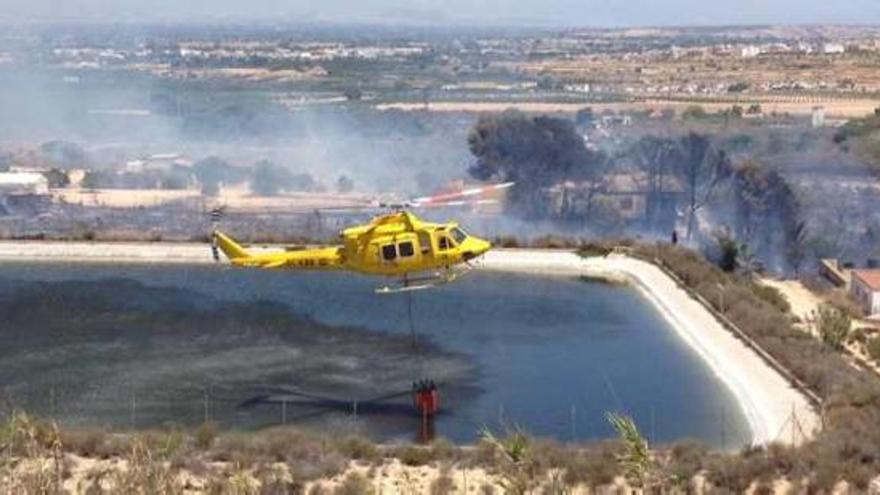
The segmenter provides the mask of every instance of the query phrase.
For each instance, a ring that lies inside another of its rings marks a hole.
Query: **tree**
[[[818,332],[823,342],[835,350],[842,350],[849,334],[851,327],[851,317],[843,310],[831,304],[823,303],[820,306],[814,316]]]
[[[750,87],[749,83],[741,81],[730,85],[728,88],[728,93],[741,93],[746,90]]]
[[[807,233],[806,222],[801,221],[796,223],[791,230],[788,241],[786,252],[787,257],[794,271],[795,276],[799,276],[801,267],[807,257],[809,245],[809,242]]]
[[[719,250],[718,266],[725,272],[731,273],[736,270],[739,262],[738,260],[740,251],[740,247],[734,238],[727,233],[716,235],[716,240]]]
[[[575,120],[578,125],[585,126],[589,126],[593,124],[596,120],[596,116],[592,108],[593,107],[586,107],[577,111],[576,115]]]
[[[693,105],[686,108],[682,113],[682,119],[687,120],[698,120],[705,119],[708,115],[704,108],[698,105]]]
[[[669,178],[675,175],[676,167],[682,160],[681,148],[674,139],[648,135],[641,138],[637,141],[627,150],[626,154],[646,176],[648,191],[646,209],[646,216],[649,224],[654,225],[665,220],[674,221],[674,204],[669,204],[667,208],[663,208],[662,200],[664,193],[671,192],[666,190],[670,183]]]
[[[346,175],[341,175],[338,179],[336,185],[336,190],[340,193],[347,193],[351,192],[354,188],[354,182],[351,178]]]
[[[194,176],[191,170],[185,167],[175,166],[166,171],[162,171],[159,175],[159,184],[161,189],[179,190],[186,189],[192,185]]]
[[[553,90],[556,85],[556,81],[552,76],[548,75],[542,75],[537,82],[537,88],[544,90]]]
[[[710,200],[715,189],[720,180],[729,174],[730,164],[726,154],[723,150],[717,150],[713,148],[710,140],[707,136],[691,132],[679,140],[682,158],[680,169],[681,173],[685,180],[688,199],[687,214],[687,226],[686,235],[688,239],[692,238],[694,224],[697,212]]]
[[[738,235],[752,244],[760,254],[787,253],[789,263],[800,265],[806,255],[806,227],[804,222],[800,220],[800,203],[793,190],[781,174],[775,170],[770,169],[755,161],[748,161],[739,165],[733,172],[733,180],[737,228]]]
[[[70,180],[68,175],[63,171],[57,168],[53,168],[43,173],[44,177],[46,177],[49,187],[54,188],[61,188],[66,187],[70,185]]]
[[[202,194],[209,196],[216,196],[222,184],[232,184],[244,182],[248,176],[245,169],[234,166],[222,159],[212,156],[196,162],[193,166],[193,172],[201,187]]]
[[[293,180],[291,172],[286,168],[268,160],[262,160],[255,164],[250,184],[252,192],[258,195],[265,196],[273,196],[289,188]]]
[[[542,197],[542,191],[549,187],[571,180],[591,180],[599,177],[607,161],[605,154],[587,149],[582,138],[570,120],[544,116],[532,117],[516,111],[509,111],[498,115],[482,116],[469,134],[468,142],[471,153],[478,160],[468,171],[472,177],[481,180],[501,180],[518,182],[509,197],[510,204],[522,214],[531,217],[546,217],[549,211]],[[572,204],[563,192],[561,212],[563,218],[569,217]]]
[[[292,174],[291,172],[287,185],[284,189],[286,190],[310,192],[322,189],[322,186],[308,173],[302,173]]]
[[[86,189],[97,189],[108,186],[111,182],[110,178],[106,173],[98,171],[92,171],[90,170],[85,173],[81,182],[81,186]]]

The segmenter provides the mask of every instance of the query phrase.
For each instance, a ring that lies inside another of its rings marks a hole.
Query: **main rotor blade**
[[[471,188],[460,191],[416,198],[411,201],[415,206],[420,206],[428,204],[447,202],[464,198],[481,195],[503,190],[511,187],[516,184],[513,181],[499,184]]]
[[[415,205],[416,208],[433,208],[448,207],[471,206],[490,205],[499,204],[501,201],[494,199],[483,199],[481,200],[458,200],[442,202],[435,202]]]

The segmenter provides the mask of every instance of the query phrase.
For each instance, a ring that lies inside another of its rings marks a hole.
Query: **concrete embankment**
[[[530,250],[495,250],[488,253],[478,263],[480,269],[558,276],[586,276],[630,283],[641,291],[668,321],[678,334],[703,360],[736,397],[750,426],[755,443],[802,441],[818,429],[819,417],[805,396],[743,341],[737,338],[706,308],[662,270],[653,264],[622,256],[583,258],[569,251]],[[149,263],[182,263],[209,264],[214,262],[207,244],[46,242],[22,242],[0,241],[0,261],[41,262]]]

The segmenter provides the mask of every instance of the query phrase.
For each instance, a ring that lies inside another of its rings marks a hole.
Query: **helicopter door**
[[[418,236],[418,240],[422,257],[426,257],[431,255],[432,245],[430,235],[426,232],[419,232]]]
[[[451,238],[446,233],[442,231],[437,233],[437,257],[440,261],[444,262],[448,262],[450,255],[449,251],[455,248],[455,244],[453,243]]]
[[[413,266],[418,264],[420,260],[420,253],[418,247],[416,236],[408,236],[397,240],[397,246],[398,264],[404,267]]]

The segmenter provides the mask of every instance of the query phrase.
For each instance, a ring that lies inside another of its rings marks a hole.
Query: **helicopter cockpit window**
[[[392,261],[396,259],[397,255],[396,246],[393,244],[382,246],[382,256],[384,260],[388,261]]]
[[[400,243],[398,247],[399,251],[399,255],[402,257],[410,257],[414,255],[414,247],[412,242],[407,241]]]
[[[467,235],[459,228],[456,228],[452,229],[451,234],[456,243],[456,244],[461,245],[463,241],[467,238]]]

